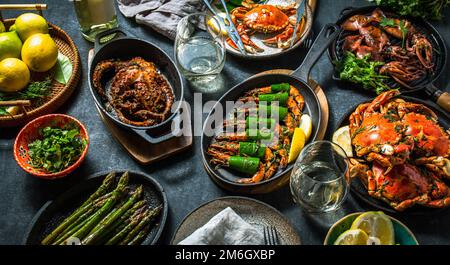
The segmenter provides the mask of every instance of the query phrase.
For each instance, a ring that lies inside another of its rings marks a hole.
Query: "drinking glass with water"
[[[202,13],[196,13],[187,16],[180,20],[177,27],[177,34],[175,42],[175,57],[177,65],[184,76],[191,81],[206,81],[213,80],[223,69],[225,61],[225,37],[222,33],[219,21],[215,17]],[[210,27],[211,24],[215,24],[215,27]]]
[[[307,211],[313,213],[320,213],[329,212],[338,209],[345,200],[349,190],[348,159],[343,149],[338,145],[328,141],[317,141],[308,145],[303,149],[294,166],[290,180],[290,189],[295,202],[301,206]]]

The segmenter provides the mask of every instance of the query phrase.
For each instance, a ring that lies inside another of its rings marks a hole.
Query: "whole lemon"
[[[22,49],[22,59],[31,70],[37,72],[45,72],[49,70],[54,66],[57,61],[58,49],[54,41],[49,34],[42,34],[38,33],[33,35],[24,42]]]
[[[48,25],[46,21],[42,16],[32,13],[25,13],[17,17],[17,18],[15,22],[15,29],[19,35],[22,41],[26,41],[28,38],[37,33],[47,34],[48,32]]]
[[[6,32],[4,31],[6,30],[4,25],[2,22],[2,21],[0,21],[0,33],[2,32]]]
[[[22,46],[22,43],[16,32],[2,32],[4,33],[0,33],[0,61],[7,58],[20,58]]]
[[[30,72],[26,64],[22,61],[16,58],[8,58],[0,61],[0,91],[5,92],[16,92],[21,90],[25,88],[29,82],[30,78]]]

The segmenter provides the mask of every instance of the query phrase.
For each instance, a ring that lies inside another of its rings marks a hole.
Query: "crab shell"
[[[244,23],[250,28],[256,31],[265,33],[269,33],[276,32],[280,30],[285,28],[289,23],[289,17],[278,8],[274,6],[270,5],[261,5],[252,9],[245,14],[244,19]]]

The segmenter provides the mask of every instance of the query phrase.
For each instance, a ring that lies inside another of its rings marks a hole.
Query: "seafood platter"
[[[48,5],[0,5],[0,10],[32,10],[13,19],[4,20],[0,12],[0,127],[18,127],[3,129],[0,144],[2,171],[37,177],[9,179],[11,174],[5,174],[5,190],[12,183],[26,187],[15,192],[0,192],[4,201],[20,204],[36,199],[41,206],[29,224],[20,243],[31,245],[154,245],[163,243],[185,245],[297,245],[309,242],[300,239],[298,228],[313,231],[307,239],[327,245],[418,245],[421,240],[429,244],[428,228],[416,221],[442,214],[435,224],[445,224],[450,206],[450,97],[447,77],[447,39],[450,33],[445,22],[433,22],[431,18],[446,19],[442,10],[450,4],[448,0],[427,1],[426,10],[403,0],[397,7],[387,0],[368,1],[367,6],[344,8],[340,13],[329,6],[342,8],[342,3],[308,0],[203,0],[194,2],[201,5],[202,15],[183,8],[176,14],[199,16],[186,31],[200,31],[203,35],[175,44],[159,35],[172,36],[141,17],[173,9],[175,1],[162,1],[159,11],[145,9],[147,1],[138,5],[146,11],[136,16],[137,23],[130,20],[126,11],[131,1],[118,1],[121,25],[97,33],[92,43],[77,41],[87,66],[83,75],[77,47],[69,35],[81,33],[70,28],[67,33],[41,14]],[[218,45],[218,38],[206,41],[208,34],[219,36],[231,56],[210,59],[210,45]],[[198,100],[193,83],[205,76],[208,100]],[[220,58],[219,69],[193,74],[193,67],[202,67]],[[225,77],[222,90],[208,91],[216,77]],[[188,67],[173,59],[186,49],[197,49],[187,51]],[[8,235],[0,230],[0,243],[16,243],[8,230]],[[18,216],[3,207],[1,223],[12,222],[4,219]],[[333,220],[324,226],[325,218],[318,213],[329,213]],[[67,114],[52,113],[64,103]],[[66,103],[79,82],[81,90]],[[448,243],[448,231],[443,236],[435,241]],[[116,148],[112,136],[126,149]],[[311,74],[315,66],[320,74],[317,78]],[[142,165],[126,159],[127,153]],[[193,149],[179,155],[192,144]],[[65,186],[60,195],[54,192]],[[91,1],[79,0],[75,5]],[[144,30],[144,24],[153,28]]]

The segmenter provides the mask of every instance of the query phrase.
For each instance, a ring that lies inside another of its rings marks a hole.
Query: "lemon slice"
[[[18,106],[12,106],[10,107],[9,107],[5,110],[11,115],[15,115],[19,113],[19,109],[20,110]]]
[[[348,157],[353,157],[352,145],[351,144],[351,139],[349,130],[349,126],[345,126],[340,128],[333,133],[332,139],[333,143],[338,144],[345,152]]]
[[[312,123],[312,119],[311,118],[308,114],[305,114],[301,116],[301,118],[299,128],[301,128],[303,131],[306,137],[306,141],[308,141],[311,135],[312,131],[312,127],[313,127]]]
[[[215,17],[216,19],[213,18],[209,19],[207,23],[215,33],[217,33],[221,32],[222,35],[227,36],[228,34],[223,23],[223,19],[221,19],[224,18],[226,18],[226,14],[222,12],[217,14],[219,15],[217,16],[223,17],[221,18],[219,18]],[[220,27],[218,26],[217,21],[215,21],[217,20],[219,21]]]
[[[304,131],[300,128],[295,128],[289,153],[288,162],[289,163],[293,162],[298,156],[304,146],[306,141],[306,137]]]
[[[355,219],[350,229],[360,229],[367,233],[367,234],[371,239],[371,244],[392,245],[395,243],[394,234],[394,230],[392,222],[389,217],[382,212],[366,212]]]
[[[334,243],[334,245],[367,245],[368,239],[369,241],[369,236],[363,230],[359,229],[352,229],[346,231],[340,235]]]

